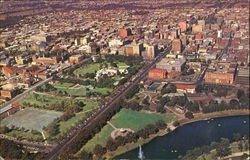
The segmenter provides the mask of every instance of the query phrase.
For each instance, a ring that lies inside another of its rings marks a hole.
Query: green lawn
[[[62,134],[66,132],[67,130],[68,129],[75,125],[77,123],[82,119],[85,119],[86,118],[86,114],[82,112],[78,113],[77,112],[76,116],[73,117],[66,121],[61,121],[59,124],[60,134]]]
[[[60,132],[63,133],[80,121],[80,120],[88,118],[87,117],[86,112],[92,112],[90,111],[99,107],[98,101],[94,99],[78,99],[74,101],[81,101],[86,105],[82,108],[84,109],[80,112],[78,114],[77,112],[75,116],[66,121],[61,121],[59,124]]]
[[[89,91],[90,92],[94,92],[99,93],[103,95],[107,95],[113,91],[113,89],[111,88],[96,88]]]
[[[92,64],[85,65],[75,70],[73,73],[77,75],[85,75],[87,73],[95,73],[98,69],[99,71],[100,65],[99,63],[90,63]]]
[[[68,88],[74,86],[74,83],[65,83],[57,82],[52,85],[56,88]]]
[[[33,105],[37,105],[42,107],[43,106],[45,105],[45,110],[47,106],[52,103],[58,103],[62,101],[66,101],[64,102],[70,101],[70,98],[61,97],[57,96],[46,95],[41,94],[37,94],[37,98],[33,98],[36,97],[33,95],[37,93],[32,93],[27,96],[21,101],[21,104],[29,103]],[[81,101],[86,105],[83,107],[83,111],[85,111],[99,107],[98,106],[98,100],[94,99],[83,98],[79,98],[77,99],[73,99],[73,103],[77,101]]]
[[[157,121],[162,120],[166,122],[166,123],[171,121],[175,119],[174,118],[173,114],[162,114],[152,113],[138,112],[126,109],[122,109],[118,114],[113,117],[111,123],[117,127],[118,128],[130,128],[136,131],[141,129],[145,127],[146,125],[151,124],[155,124]]]
[[[44,105],[46,106],[52,103],[54,103],[65,100],[68,100],[62,97],[54,96],[53,96],[45,94],[30,93],[29,95],[24,98],[24,99],[20,101],[22,103],[20,104],[29,103],[33,105],[44,106]]]
[[[100,67],[101,63],[92,63],[81,67],[77,69],[73,72],[76,75],[85,75],[87,73],[94,73],[100,69]],[[122,62],[116,62],[117,65],[119,69],[125,69],[129,67],[129,66]],[[108,64],[109,67],[110,65],[110,63],[106,63]]]
[[[136,131],[137,131],[145,127],[146,125],[151,124],[155,124],[158,120],[162,120],[166,122],[174,121],[175,117],[175,116],[171,114],[163,114],[151,113],[139,112],[126,109],[123,109],[113,117],[110,122],[116,127],[119,128],[130,128]],[[105,146],[108,139],[113,129],[110,125],[107,124],[107,125],[102,128],[100,132],[95,135],[87,144],[82,147],[87,151],[91,152],[97,144],[99,144],[103,146]]]

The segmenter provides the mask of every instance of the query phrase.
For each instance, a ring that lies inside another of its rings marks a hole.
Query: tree
[[[245,96],[245,94],[244,90],[240,89],[237,91],[237,98],[239,99],[243,96]]]
[[[185,114],[185,117],[189,119],[190,119],[194,118],[193,113],[189,111],[188,110]]]
[[[147,96],[143,99],[142,103],[145,105],[149,105],[149,97]]]
[[[234,133],[233,136],[234,141],[239,141],[241,138],[241,134],[239,133]]]
[[[93,151],[93,152],[96,156],[100,158],[102,155],[106,153],[106,148],[105,148],[98,144],[99,145],[96,145]]]
[[[158,104],[156,110],[156,111],[161,113],[165,113],[166,111],[164,107],[164,105]]]
[[[177,121],[174,121],[173,124],[175,127],[179,126],[181,124]]]
[[[188,110],[192,112],[199,112],[200,108],[199,110],[199,104],[196,102],[194,103],[190,101],[191,102],[186,103],[188,104],[186,105]]]
[[[0,134],[4,134],[9,132],[10,130],[5,124],[4,126],[0,126]]]
[[[82,150],[79,155],[79,158],[86,160],[88,160],[92,159],[92,154],[91,154],[84,150]]]
[[[55,120],[54,122],[50,123],[46,128],[46,130],[49,135],[54,136],[58,134],[59,132],[59,126]]]
[[[231,99],[233,100],[230,100],[229,106],[231,107],[229,108],[237,108],[237,110],[240,106],[239,102],[235,99]]]
[[[216,148],[216,153],[217,151],[216,155],[219,157],[223,157],[227,156],[231,154],[231,151],[229,147],[230,146],[230,142],[229,140],[225,138],[221,138],[220,144],[218,148]]]

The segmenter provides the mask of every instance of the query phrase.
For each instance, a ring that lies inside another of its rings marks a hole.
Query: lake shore
[[[229,111],[224,111],[209,113],[204,114],[202,113],[198,113],[194,114],[194,118],[192,119],[186,119],[188,118],[180,119],[176,119],[178,120],[180,124],[179,126],[174,128],[171,132],[180,127],[187,124],[199,121],[206,120],[214,118],[227,117],[232,116],[249,115],[249,110],[227,110]],[[140,139],[135,143],[130,143],[123,146],[118,147],[116,151],[110,152],[108,152],[103,156],[107,159],[111,159],[116,156],[120,155],[136,148],[138,148],[138,146],[148,143],[152,140],[157,137],[167,135],[165,134],[171,133],[164,130],[160,130],[158,133],[150,135],[149,138],[145,139]],[[173,128],[173,126],[171,127],[171,124],[167,124],[169,125],[167,126]]]

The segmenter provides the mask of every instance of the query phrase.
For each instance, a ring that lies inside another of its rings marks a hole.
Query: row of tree
[[[203,155],[208,154],[212,151],[210,150],[216,150],[216,154],[214,158],[218,159],[217,158],[219,157],[222,158],[231,154],[232,152],[230,147],[230,143],[229,139],[225,138],[220,138],[222,139],[218,142],[213,142],[209,145],[206,145],[201,147],[197,147],[192,150],[188,150],[186,153],[181,159],[182,160],[199,159],[197,158]],[[249,150],[249,143],[247,135],[242,137],[239,133],[234,133],[233,136],[233,140],[238,143],[238,150],[241,152],[245,150]]]
[[[8,140],[9,139],[0,139],[0,154],[2,158],[9,159],[44,159],[44,154],[39,152],[37,153],[31,153],[25,148],[24,148],[22,144],[17,144],[16,142]]]
[[[229,104],[224,101],[221,101],[219,104],[218,101],[212,100],[211,100],[207,106],[201,105],[202,109],[202,112],[205,113],[217,112],[219,111],[230,110],[247,109],[249,109],[249,102],[244,100],[245,101],[238,101],[237,99],[234,99],[230,100]],[[249,98],[245,98],[248,99],[249,101]]]
[[[125,97],[126,99],[130,99],[131,98],[137,93],[140,91],[140,86],[138,85],[136,85],[132,87],[127,93]]]

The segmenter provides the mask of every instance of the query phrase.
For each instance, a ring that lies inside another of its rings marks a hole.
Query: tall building
[[[187,29],[187,23],[185,22],[181,22],[180,21],[179,26],[181,30],[181,32],[185,32]]]
[[[80,38],[76,38],[75,40],[75,44],[76,46],[80,45]]]
[[[187,36],[185,34],[181,34],[180,37],[182,45],[185,46],[187,45]]]
[[[172,51],[177,53],[181,53],[182,49],[182,43],[180,39],[174,39],[172,42]]]
[[[125,55],[130,56],[140,56],[143,49],[143,45],[141,44],[130,44],[132,45],[128,45],[124,47],[124,49]]]
[[[120,29],[119,34],[119,35],[123,37],[128,37],[126,36],[132,35],[131,29],[129,28],[127,29]]]
[[[147,59],[152,59],[156,57],[158,53],[158,49],[157,45],[152,45],[144,44],[145,50],[145,56],[143,56]]]

